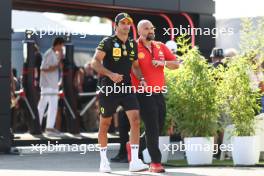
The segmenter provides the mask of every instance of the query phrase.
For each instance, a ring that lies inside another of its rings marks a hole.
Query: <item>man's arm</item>
[[[132,66],[132,70],[137,79],[140,80],[142,77],[143,79],[143,76],[139,65],[138,60],[134,60],[136,61],[133,61]]]
[[[54,66],[50,66],[47,68],[41,68],[40,70],[44,72],[52,72],[59,68],[59,65],[52,65]]]
[[[161,66],[165,66],[169,69],[173,70],[179,68],[179,62],[177,61],[165,61],[153,60],[152,62],[155,67]]]
[[[176,57],[167,47],[167,46],[161,43],[161,47],[162,47],[165,58],[165,61],[158,61],[154,60],[153,63],[154,66],[165,66],[169,69],[173,70],[179,68],[180,63],[178,62]]]
[[[116,83],[121,82],[123,79],[123,75],[117,74],[119,73],[114,73],[109,70],[102,65],[102,62],[106,54],[105,52],[97,49],[92,60],[91,64],[93,69],[100,74],[101,74],[108,77],[113,81]]]
[[[136,61],[133,61],[132,66],[132,70],[137,79],[140,80],[140,85],[143,86],[147,86],[146,82],[144,78],[139,65],[138,60],[134,60]]]
[[[83,92],[82,85],[83,85],[84,73],[83,69],[81,67],[76,73],[74,77],[74,85],[76,89],[77,89],[79,93],[82,92]]]
[[[63,74],[64,66],[61,59],[60,58],[59,65],[58,66],[60,70],[59,81],[58,83],[59,87],[63,86]]]
[[[165,61],[165,65],[167,68],[172,70],[180,68],[179,67],[179,63],[176,59],[176,61]]]

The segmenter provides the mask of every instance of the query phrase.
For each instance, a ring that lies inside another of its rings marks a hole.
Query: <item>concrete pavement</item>
[[[94,175],[99,176],[104,175],[109,176],[113,175],[120,176],[132,175],[137,176],[156,175],[179,176],[264,176],[264,168],[235,168],[229,167],[217,168],[213,167],[207,168],[202,168],[170,167],[166,167],[167,173],[163,174],[153,174],[148,172],[134,173],[128,173],[128,164],[112,163],[111,165],[113,172],[110,174],[102,174],[98,172],[99,162],[99,152],[90,152],[84,155],[77,152],[72,153],[70,152],[61,152],[59,153],[46,153],[41,155],[37,153],[29,153],[18,155],[0,155],[0,176],[67,176],[83,176]],[[112,150],[107,153],[110,158],[116,154],[116,150]]]

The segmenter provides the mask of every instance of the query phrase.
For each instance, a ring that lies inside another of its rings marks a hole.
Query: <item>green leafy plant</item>
[[[223,70],[218,70],[218,76],[222,78],[218,82],[218,92],[220,103],[224,108],[222,110],[230,116],[231,120],[235,127],[234,135],[241,136],[253,136],[255,133],[255,115],[259,112],[260,108],[258,104],[261,95],[258,90],[253,90],[250,83],[250,73],[264,70],[259,69],[264,60],[264,18],[259,18],[256,22],[255,26],[253,20],[249,18],[242,19],[241,39],[240,48],[242,52],[241,54],[231,59],[231,61],[227,63],[227,69]]]
[[[219,113],[216,84],[213,68],[209,65],[203,56],[202,56],[197,48],[191,48],[188,41],[184,36],[182,36],[177,39],[177,43],[179,47],[178,51],[182,54],[181,59],[183,59],[183,65],[176,71],[172,71],[166,70],[166,79],[168,90],[166,98],[167,110],[167,122],[169,122],[176,125],[177,130],[185,137],[207,137],[214,136],[218,128],[218,119]]]
[[[242,54],[245,54],[251,51],[253,51],[263,56],[264,50],[264,17],[261,17],[253,21],[253,18],[243,18],[241,22],[241,33],[240,48],[242,52]]]
[[[259,99],[259,94],[257,91],[253,91],[251,85],[250,87],[250,82],[249,73],[252,69],[252,65],[249,61],[247,57],[239,56],[232,59],[232,62],[228,63],[228,69],[221,73],[221,78],[223,78],[219,81],[218,92],[219,100],[221,100],[222,107],[224,107],[224,111],[230,116],[231,120],[235,127],[235,135],[240,136],[250,136],[254,135],[255,131],[255,114],[259,109],[258,102],[257,104],[257,99]]]

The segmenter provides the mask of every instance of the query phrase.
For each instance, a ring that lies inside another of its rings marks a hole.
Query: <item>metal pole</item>
[[[94,98],[86,105],[82,111],[81,110],[80,116],[83,116],[86,112],[92,105],[96,100],[96,97],[92,97]]]

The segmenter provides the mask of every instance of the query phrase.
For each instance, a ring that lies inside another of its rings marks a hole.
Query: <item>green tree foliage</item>
[[[250,84],[250,80],[249,76],[251,72],[263,71],[260,67],[263,62],[264,44],[264,18],[260,18],[254,23],[252,19],[246,18],[242,19],[241,38],[240,44],[241,54],[233,58],[227,63],[228,67],[224,70],[218,70],[218,75],[223,78],[219,81],[218,91],[219,99],[221,102],[223,109],[221,109],[230,116],[232,122],[235,126],[235,135],[240,136],[251,136],[255,134],[255,115],[260,109],[258,102],[260,102],[260,94],[258,90],[253,90]]]
[[[221,103],[223,108],[222,110],[230,116],[231,120],[235,127],[235,135],[240,136],[250,136],[254,135],[255,131],[255,114],[259,111],[259,107],[257,101],[259,98],[259,94],[257,91],[253,91],[251,85],[250,87],[250,82],[249,73],[252,69],[252,65],[249,61],[247,57],[243,56],[238,56],[234,58],[228,64],[228,68],[223,71],[219,72],[221,75],[222,80],[219,80],[218,93],[219,99]]]
[[[218,128],[218,115],[219,117],[217,94],[216,83],[213,69],[207,62],[203,56],[202,56],[197,48],[191,48],[189,44],[188,39],[185,39],[185,35],[178,38],[177,43],[179,47],[178,51],[182,54],[181,59],[184,59],[184,64],[176,71],[172,71],[166,70],[166,80],[168,88],[167,101],[167,121],[176,124],[177,131],[181,132],[182,136],[189,137],[206,137],[213,136],[216,132]]]

